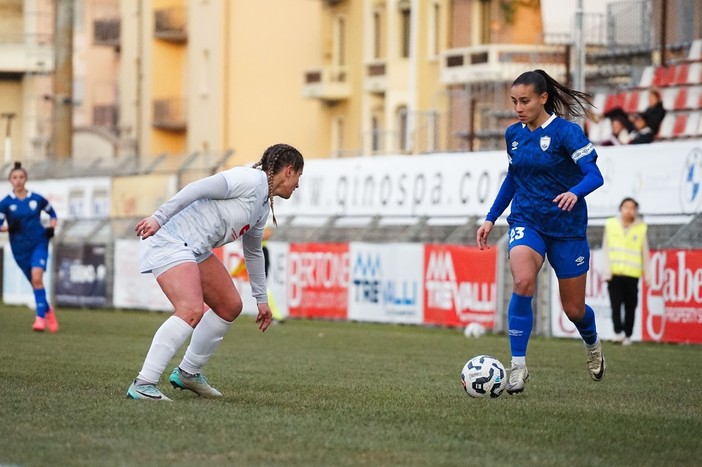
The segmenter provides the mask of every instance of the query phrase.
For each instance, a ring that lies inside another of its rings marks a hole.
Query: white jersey
[[[220,173],[227,181],[227,192],[222,199],[198,199],[173,216],[162,228],[173,235],[183,238],[196,256],[200,256],[216,248],[231,242],[246,234],[261,238],[267,221],[269,212],[268,185],[266,174],[259,169],[237,167]]]
[[[266,174],[260,168],[236,167],[190,184],[159,208],[153,216],[163,227],[146,241],[154,239],[154,245],[159,240],[176,239],[191,251],[194,260],[198,261],[207,257],[213,249],[242,238],[245,259],[253,295],[258,303],[267,303],[265,265],[261,243],[264,229],[269,215],[269,188]],[[162,258],[156,261],[168,264],[168,251],[164,250],[158,254],[145,255],[149,258],[147,267],[142,253],[142,272],[153,269],[166,264],[156,264],[151,258]]]

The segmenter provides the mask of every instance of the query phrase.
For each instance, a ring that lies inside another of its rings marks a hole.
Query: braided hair
[[[587,93],[571,89],[561,84],[541,69],[535,69],[537,70],[525,72],[518,76],[512,84],[512,87],[519,85],[532,85],[536,94],[540,95],[546,92],[548,97],[544,107],[547,113],[551,114],[555,114],[560,117],[582,117],[591,118],[593,105],[591,95]]]
[[[275,144],[265,150],[260,160],[253,165],[254,168],[260,168],[266,173],[268,182],[269,192],[269,200],[274,223],[277,227],[277,222],[274,211],[273,188],[273,176],[281,170],[288,166],[292,166],[293,170],[298,172],[302,170],[304,166],[304,159],[300,152],[295,148],[286,144]]]

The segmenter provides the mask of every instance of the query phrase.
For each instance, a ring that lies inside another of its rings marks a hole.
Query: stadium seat
[[[654,75],[655,67],[651,65],[645,67],[642,73],[639,83],[638,87],[645,89],[652,87]]]
[[[700,136],[700,124],[702,113],[702,111],[696,111],[689,114],[687,122],[683,136],[692,138]]]
[[[678,113],[675,117],[672,133],[672,138],[678,138],[684,136],[688,118],[688,114],[684,113]]]
[[[639,98],[638,107],[636,111],[641,113],[645,111],[649,104],[648,101],[649,91],[647,90],[642,90],[641,92],[640,90]]]
[[[625,94],[625,101],[624,110],[629,113],[638,111],[639,101],[639,91],[635,90]]]
[[[675,115],[671,112],[667,112],[662,122],[658,133],[657,138],[662,140],[671,139],[673,132],[673,127],[675,123]]]
[[[702,109],[702,86],[696,86],[687,88],[687,98],[685,106],[686,109],[694,110],[698,110]]]
[[[678,87],[673,106],[667,108],[671,108],[675,110],[682,110],[687,108],[687,99],[688,97],[687,88],[679,88]]]
[[[679,88],[667,88],[662,90],[661,91],[661,97],[663,105],[665,109],[673,109],[674,107],[679,90]]]
[[[702,60],[702,39],[698,39],[693,41],[688,52],[688,60],[693,61],[697,61]]]
[[[687,82],[689,71],[689,63],[681,63],[675,67],[674,77],[672,81],[671,80],[671,85],[683,85],[687,84]]]
[[[670,85],[674,78],[675,72],[675,66],[669,66],[665,67],[663,66],[659,66],[655,68],[653,80],[653,85],[660,87],[665,87]]]
[[[613,109],[617,107],[623,108],[625,104],[626,96],[626,92],[620,92],[616,93],[612,93],[607,96],[604,107],[603,113],[606,113]]]
[[[596,114],[601,115],[604,113],[604,108],[608,94],[603,92],[599,92],[593,95],[593,105]]]
[[[605,118],[600,120],[599,122],[589,121],[587,123],[588,135],[588,139],[595,144],[603,142],[611,137],[611,124],[610,120]]]
[[[690,64],[688,72],[686,84],[691,85],[702,84],[702,62],[696,62]]]

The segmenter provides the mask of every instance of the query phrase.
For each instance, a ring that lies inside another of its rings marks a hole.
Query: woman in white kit
[[[162,401],[171,400],[158,389],[157,384],[168,363],[190,336],[190,343],[179,366],[174,369],[168,379],[174,388],[187,389],[203,397],[222,397],[221,393],[210,385],[201,371],[221,342],[225,333],[242,310],[242,300],[226,268],[211,250],[242,237],[245,260],[254,298],[258,307],[257,324],[262,333],[271,324],[272,314],[267,302],[262,236],[275,195],[288,200],[297,187],[304,165],[303,157],[296,148],[284,144],[277,144],[268,148],[254,167],[236,167],[191,183],[158,208],[153,215],[142,220],[136,225],[135,232],[142,238],[140,265],[142,273],[153,273],[159,285],[174,307],[174,312],[156,332],[140,372],[128,389],[127,398]]]

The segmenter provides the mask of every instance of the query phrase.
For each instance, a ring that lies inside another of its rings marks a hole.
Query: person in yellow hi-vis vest
[[[647,225],[639,216],[639,203],[632,198],[628,197],[622,200],[619,207],[620,213],[619,217],[613,217],[606,220],[603,242],[603,249],[605,253],[604,277],[607,282],[611,306],[615,340],[625,345],[630,345],[635,319],[635,312],[638,301],[638,289],[639,279],[643,278],[645,283],[649,283],[649,271],[650,255],[647,237]],[[624,322],[622,323],[621,309],[624,305]]]

